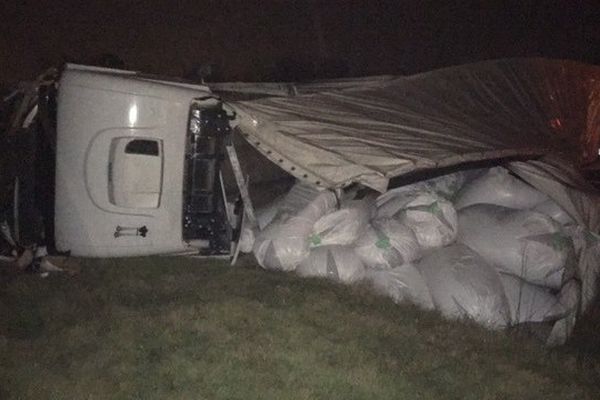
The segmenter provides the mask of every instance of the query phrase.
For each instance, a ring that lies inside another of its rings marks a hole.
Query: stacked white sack
[[[419,271],[411,264],[406,264],[387,270],[366,270],[366,280],[371,283],[375,291],[382,295],[390,297],[397,303],[408,302],[429,310],[434,309],[434,304],[429,289]]]
[[[562,304],[558,296],[553,295],[548,289],[535,285],[533,285],[515,276],[508,274],[500,273],[500,278],[503,285],[509,306],[512,324],[517,324],[527,322],[536,322],[553,321],[558,319],[565,315],[569,309],[567,304]]]
[[[445,316],[452,319],[469,318],[487,327],[494,329],[506,327],[510,320],[510,313],[506,297],[497,271],[492,267],[479,255],[464,245],[455,244],[450,246],[434,250],[423,257],[417,265],[430,291],[435,307]]]
[[[455,204],[456,209],[459,210],[474,204],[492,204],[517,209],[529,209],[547,200],[547,196],[519,179],[511,175],[505,168],[499,167],[490,168],[485,174],[484,174],[463,187],[456,197]]]
[[[310,246],[315,247],[329,245],[349,245],[355,242],[361,235],[368,226],[373,213],[374,208],[370,201],[366,200],[355,200],[342,203],[342,209],[333,212],[322,217],[314,224],[310,238]]]
[[[259,230],[263,230],[279,215],[281,208],[284,203],[284,196],[280,196],[275,199],[265,207],[259,208],[255,211],[256,220]]]
[[[240,252],[244,253],[248,253],[252,252],[255,241],[255,231],[251,228],[245,227],[241,230],[239,239],[237,245],[239,248]]]
[[[318,196],[321,192],[314,187],[300,183],[296,183],[289,192],[276,198],[266,206],[255,210],[256,221],[258,226],[253,227],[247,226],[243,227],[239,237],[238,246],[241,253],[248,253],[252,252],[256,238],[260,233],[263,230],[276,219],[280,221],[284,221],[292,215],[296,214],[305,207]]]
[[[560,207],[557,203],[550,199],[549,199],[535,206],[532,210],[541,213],[550,217],[559,223],[564,226],[575,223],[575,221],[567,214],[565,210]]]
[[[421,250],[414,232],[409,228],[392,219],[375,219],[370,226],[369,224],[355,243],[355,251],[367,268],[392,268],[413,261],[420,257]]]
[[[332,246],[322,246],[311,250],[309,256],[300,263],[296,269],[296,273],[303,277],[325,277],[332,280],[344,283],[353,283],[363,279],[365,271],[364,266],[351,247],[345,246],[334,245]]]
[[[323,191],[298,213],[291,216],[280,216],[257,235],[253,248],[256,259],[263,268],[276,270],[291,271],[295,269],[301,261],[309,256],[309,237],[315,222],[324,215],[333,211],[337,204],[337,199],[331,191]]]
[[[597,290],[597,285],[600,280],[600,270],[596,267],[600,258],[600,236],[581,226],[571,225],[564,228],[568,236],[572,239],[576,256],[578,260],[576,267],[577,271],[577,275],[582,284],[581,288],[582,292],[581,303],[582,309],[586,309],[594,298]]]
[[[423,249],[427,249],[449,245],[455,240],[458,226],[456,212],[451,202],[430,191],[408,190],[402,187],[390,191],[380,196],[377,200],[379,218],[395,218],[403,224],[413,230],[419,244]]]
[[[467,179],[467,173],[462,171],[458,171],[453,173],[443,175],[423,181],[422,181],[424,188],[441,196],[449,200],[453,199],[454,197],[464,185]]]
[[[255,213],[259,229],[262,230],[268,226],[273,221],[277,218],[285,218],[298,213],[314,200],[322,192],[312,186],[301,183],[297,183],[285,194],[280,196],[275,199],[265,207],[257,209]]]
[[[462,209],[458,214],[458,220],[461,228],[457,240],[466,245],[478,253],[488,262],[503,271],[520,277],[531,283],[554,288],[560,288],[563,280],[563,275],[568,258],[572,251],[571,239],[561,233],[560,225],[547,216],[533,211],[523,210],[517,210],[489,204],[479,204]]]
[[[389,191],[390,192],[431,192],[451,201],[466,182],[482,174],[482,170],[469,170],[467,171],[458,171],[419,181],[399,187]]]

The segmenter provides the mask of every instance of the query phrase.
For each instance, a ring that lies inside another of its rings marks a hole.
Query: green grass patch
[[[533,341],[499,332],[490,332],[469,323],[445,321],[434,313],[392,303],[361,286],[348,287],[316,279],[302,279],[290,274],[267,272],[254,267],[230,267],[225,263],[179,258],[142,258],[122,260],[81,260],[81,272],[78,276],[55,275],[45,279],[29,274],[0,285],[0,399],[446,399],[569,399],[594,398],[597,394],[595,367],[581,367],[577,352],[568,348],[550,351]]]

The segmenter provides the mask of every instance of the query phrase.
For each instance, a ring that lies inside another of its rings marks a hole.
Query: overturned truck
[[[315,275],[321,267],[361,260],[367,272],[359,276],[390,292],[393,281],[415,283],[411,293],[395,296],[453,316],[479,316],[450,294],[453,288],[439,285],[457,277],[435,266],[445,260],[466,275],[483,263],[491,267],[483,293],[495,285],[513,288],[512,278],[543,288],[550,301],[563,301],[571,305],[554,312],[550,343],[561,343],[569,334],[577,315],[585,309],[595,294],[599,263],[600,204],[597,192],[580,173],[597,162],[600,131],[600,68],[573,62],[541,59],[510,59],[459,66],[407,77],[389,76],[307,83],[216,83],[199,85],[127,71],[68,65],[16,90],[4,98],[4,114],[8,116],[2,139],[30,150],[31,162],[3,177],[11,194],[9,224],[18,241],[23,224],[19,217],[35,197],[44,229],[42,239],[57,251],[85,257],[112,257],[163,254],[234,256],[239,250],[254,251],[262,266]],[[491,243],[505,236],[504,242],[521,252],[520,228],[509,224],[504,232],[476,231],[484,225],[497,226],[511,218],[543,227],[544,241],[562,248],[568,237],[571,253],[559,260],[562,269],[548,276],[519,271],[480,241],[487,234]],[[248,183],[264,181],[271,167],[285,172],[299,183],[272,213],[270,225],[257,220]],[[439,191],[439,183],[458,178],[482,183],[497,198],[505,195],[495,181],[530,187],[516,204],[472,199],[473,194]],[[432,242],[418,214],[433,211],[445,220],[440,226],[453,228]],[[486,320],[491,328],[525,320],[511,304],[512,318]],[[474,288],[474,299],[493,308],[509,296],[507,288],[501,299],[477,297],[482,292]],[[541,223],[523,210],[563,219]],[[376,252],[396,245],[403,248],[391,258]],[[291,226],[296,234],[284,237]],[[18,151],[2,158],[19,157]],[[518,289],[518,299],[528,296]],[[322,211],[314,202],[326,204]],[[286,256],[287,243],[294,244]]]

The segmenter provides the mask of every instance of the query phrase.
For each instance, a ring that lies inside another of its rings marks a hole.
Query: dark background
[[[7,85],[19,80],[30,79],[47,67],[65,62],[100,63],[103,54],[109,53],[120,57],[128,68],[153,73],[178,76],[187,75],[200,64],[211,64],[213,72],[210,80],[295,80],[379,74],[405,74],[484,59],[519,56],[538,56],[573,59],[600,64],[600,1],[559,0],[555,1],[524,0],[518,1],[319,1],[315,0],[293,1],[256,0],[236,1],[82,1],[60,0],[14,1],[0,0],[0,84]]]

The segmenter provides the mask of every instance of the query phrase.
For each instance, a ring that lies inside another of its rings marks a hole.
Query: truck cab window
[[[159,156],[159,149],[158,142],[155,140],[136,139],[130,141],[125,148],[125,154],[135,154],[153,156]]]

